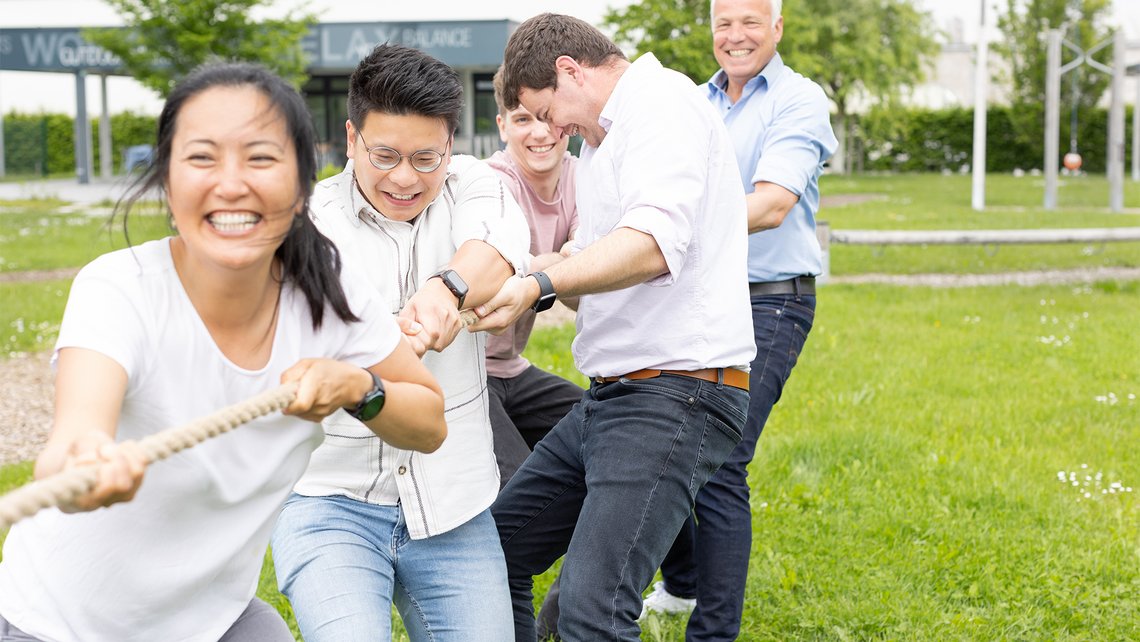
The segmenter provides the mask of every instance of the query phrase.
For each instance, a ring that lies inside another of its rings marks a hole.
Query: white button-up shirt
[[[306,496],[339,495],[376,504],[402,505],[409,533],[416,540],[457,528],[489,506],[497,494],[499,483],[489,418],[484,359],[485,334],[462,331],[443,352],[428,351],[422,359],[443,388],[448,435],[438,451],[428,454],[394,448],[342,410],[324,420],[326,440],[312,455],[308,469],[294,490]],[[473,157],[453,155],[442,191],[433,203],[412,222],[390,221],[371,206],[356,187],[351,160],[343,172],[316,185],[310,212],[318,228],[337,245],[349,275],[368,279],[394,315],[429,277],[448,264],[457,250],[466,240],[481,240],[493,246],[518,272],[526,262],[530,233],[521,210],[491,168]]]
[[[618,227],[627,227],[653,236],[666,260],[668,271],[655,279],[626,289],[581,297],[573,352],[578,369],[588,376],[615,376],[646,368],[693,370],[711,367],[747,367],[755,355],[746,273],[748,231],[745,200],[732,145],[721,119],[685,76],[661,66],[652,54],[646,53],[626,69],[598,118],[607,135],[596,149],[584,144],[577,170],[578,230],[574,246],[584,247]]]

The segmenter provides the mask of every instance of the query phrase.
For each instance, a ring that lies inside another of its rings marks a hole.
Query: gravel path
[[[47,352],[0,360],[0,465],[33,459],[42,447],[50,427],[53,388]],[[870,274],[831,277],[830,283],[847,284],[878,283],[935,287],[973,287],[977,286],[1062,284],[1114,280],[1140,280],[1140,268],[1096,268],[1092,269],[969,275],[931,274],[919,275],[900,275]],[[58,271],[12,274],[0,274],[0,281],[23,281],[68,278],[74,271]],[[557,325],[572,321],[575,313],[558,303],[555,308],[539,316],[538,327]]]
[[[0,360],[0,465],[33,459],[45,443],[50,427],[53,388],[52,378],[48,361],[50,355],[46,352]]]

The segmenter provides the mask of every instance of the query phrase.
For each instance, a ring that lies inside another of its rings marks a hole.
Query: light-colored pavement
[[[87,184],[79,184],[76,179],[53,179],[0,182],[0,200],[14,200],[54,198],[79,204],[95,204],[107,201],[113,203],[128,190],[130,177],[118,177],[111,179],[96,178]]]

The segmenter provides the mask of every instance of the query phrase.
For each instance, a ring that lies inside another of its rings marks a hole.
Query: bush
[[[938,110],[910,109],[876,109],[856,118],[854,132],[858,140],[853,149],[862,154],[855,162],[865,170],[915,172],[965,171],[971,165],[973,138],[973,109],[956,107]],[[1022,105],[1018,106],[991,106],[987,114],[987,144],[986,169],[990,172],[1008,172],[1018,169],[1042,168],[1044,151],[1044,105]],[[1078,112],[1077,141],[1085,172],[1105,173],[1108,129],[1108,115],[1106,109]],[[1059,148],[1061,156],[1069,150],[1070,114],[1067,107],[1062,107]],[[1130,162],[1131,111],[1130,107],[1125,117],[1126,165]]]
[[[74,118],[68,115],[47,113],[33,114],[11,112],[3,118],[5,173],[44,175],[55,173],[73,173],[76,166],[74,156]],[[111,115],[113,167],[118,172],[120,168],[123,149],[129,146],[155,142],[156,117],[127,112]],[[98,168],[100,163],[99,134],[100,119],[96,117],[91,120],[94,168]]]

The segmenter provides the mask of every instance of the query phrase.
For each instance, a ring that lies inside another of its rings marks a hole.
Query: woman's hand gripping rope
[[[94,445],[84,453],[70,458],[66,468],[57,473],[26,485],[0,497],[0,530],[5,530],[20,520],[48,507],[60,507],[68,511],[87,510],[132,498],[142,480],[136,467],[148,465],[231,430],[254,419],[286,408],[296,396],[298,383],[288,383],[242,402],[232,405],[185,425],[167,429],[136,442],[126,442],[115,445],[109,443]]]

